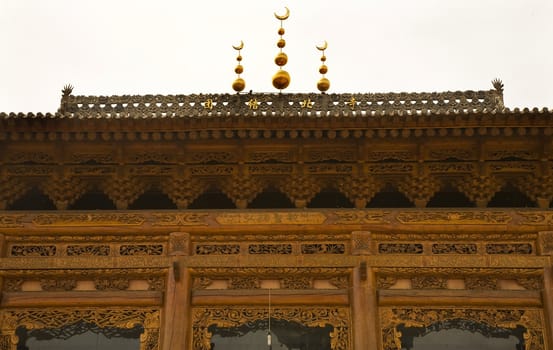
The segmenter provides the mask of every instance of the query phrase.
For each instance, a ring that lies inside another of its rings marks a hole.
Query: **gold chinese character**
[[[204,109],[207,109],[212,110],[213,108],[213,101],[212,99],[208,99],[203,103]]]
[[[346,102],[346,104],[350,105],[351,110],[354,110],[356,106],[356,101],[354,97],[352,96],[349,102]]]
[[[253,98],[248,101],[248,106],[249,108],[254,110],[258,109],[259,103],[256,98]]]
[[[313,103],[309,97],[308,99],[304,100],[301,102],[301,106],[302,108],[306,108],[311,109],[313,107]]]

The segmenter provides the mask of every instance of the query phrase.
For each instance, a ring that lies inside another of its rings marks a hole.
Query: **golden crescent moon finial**
[[[232,46],[234,49],[239,51],[239,50],[243,49],[244,45],[243,41],[241,39],[240,44],[241,45],[234,46],[234,45]]]
[[[282,21],[287,19],[289,17],[290,13],[290,11],[288,7],[285,7],[286,13],[283,15],[279,15],[275,12],[274,14],[276,18]]]
[[[323,45],[321,46],[316,46],[316,47],[318,50],[323,51],[327,49],[328,45],[327,41],[325,40]]]

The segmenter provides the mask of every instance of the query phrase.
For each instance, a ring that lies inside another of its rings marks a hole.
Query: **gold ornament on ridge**
[[[328,45],[327,41],[324,41],[324,44],[320,46],[316,46],[317,49],[322,52],[322,55],[320,59],[323,64],[319,67],[319,72],[322,76],[320,80],[318,81],[317,86],[318,90],[324,93],[330,88],[330,81],[324,75],[328,72],[328,68],[325,63],[326,61],[325,50],[327,49]]]
[[[279,15],[275,12],[274,14],[276,18],[282,21],[287,20],[290,14],[290,11],[288,7],[285,7],[286,12],[285,13],[284,15]]]
[[[238,51],[238,55],[236,59],[238,63],[234,70],[237,75],[237,77],[234,81],[232,85],[233,90],[237,92],[238,93],[244,90],[246,85],[245,80],[240,77],[240,74],[243,73],[243,67],[241,63],[242,60],[241,51],[243,49],[244,45],[243,41],[240,41],[240,44],[235,46],[235,45],[231,46]]]
[[[288,87],[290,83],[290,74],[281,68],[288,63],[288,57],[282,50],[286,46],[286,42],[283,38],[285,31],[283,27],[283,21],[287,19],[290,15],[290,11],[286,6],[285,9],[286,11],[284,15],[280,15],[275,12],[274,14],[277,19],[281,21],[281,26],[278,31],[280,38],[277,42],[277,46],[280,50],[280,52],[276,56],[274,60],[276,65],[279,66],[279,69],[272,78],[272,83],[275,88],[282,90]]]

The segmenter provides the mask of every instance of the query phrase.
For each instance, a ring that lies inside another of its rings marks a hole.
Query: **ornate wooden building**
[[[507,109],[503,103],[503,85],[495,80],[493,90],[432,93],[339,94],[245,94],[153,96],[75,96],[69,87],[64,90],[59,111],[54,114],[0,114],[0,350],[47,349],[33,345],[99,333],[109,339],[135,339],[118,349],[164,350],[267,349],[267,331],[270,327],[274,349],[376,350],[381,349],[434,349],[446,343],[475,341],[469,349],[553,349],[551,257],[553,250],[553,139],[553,113],[546,109]]]

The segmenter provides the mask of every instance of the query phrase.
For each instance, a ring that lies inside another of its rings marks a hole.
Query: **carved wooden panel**
[[[450,279],[459,282],[454,289],[479,290],[500,290],[499,281],[504,280],[508,280],[513,282],[509,288],[521,289],[539,291],[544,288],[543,269],[506,268],[502,269],[484,268],[458,268],[436,267],[432,268],[424,267],[383,268],[376,268],[377,287],[380,289],[388,289],[395,285],[399,280],[411,281],[410,289],[444,289],[449,288],[447,283]]]
[[[167,270],[165,269],[148,268],[134,269],[122,268],[120,269],[71,269],[13,270],[2,273],[3,277],[2,291],[9,292],[21,292],[24,283],[39,283],[42,291],[70,291],[75,289],[80,282],[87,281],[93,283],[95,290],[126,290],[129,288],[131,281],[145,281],[144,289],[155,291],[165,291]]]

